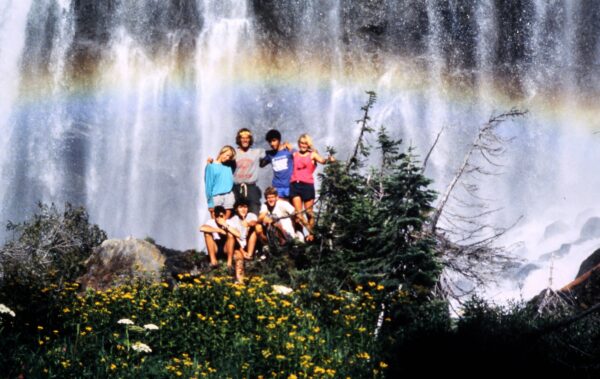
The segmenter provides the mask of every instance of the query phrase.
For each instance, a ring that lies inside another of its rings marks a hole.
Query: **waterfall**
[[[18,96],[19,76],[19,66],[25,43],[27,19],[27,15],[31,6],[31,2],[23,1],[10,1],[0,7],[0,86],[3,92],[0,99],[0,179],[2,184],[0,188],[0,198],[2,202],[0,208],[1,214],[6,214],[8,207],[6,203],[8,182],[11,178],[11,143],[14,132],[13,128],[14,104]]]
[[[320,151],[333,144],[343,160],[354,142],[366,90],[376,90],[379,99],[371,114],[374,127],[383,126],[423,158],[441,128],[443,133],[426,170],[440,192],[451,179],[478,128],[491,114],[517,106],[531,111],[527,118],[504,122],[499,131],[505,137],[515,137],[502,161],[502,174],[478,182],[483,195],[501,209],[489,221],[503,226],[525,216],[504,243],[520,242],[519,254],[541,267],[525,278],[525,292],[532,294],[544,283],[547,272],[540,256],[576,239],[586,218],[599,214],[593,208],[600,179],[592,163],[600,159],[595,131],[600,130],[599,111],[595,102],[600,89],[600,8],[591,2],[573,2],[565,0],[510,2],[484,1],[300,1],[199,0],[130,2],[117,0],[103,2],[58,0],[6,1],[0,7],[0,129],[0,222],[21,220],[32,212],[37,201],[69,202],[86,206],[94,220],[113,237],[151,237],[161,244],[180,249],[202,247],[197,229],[207,216],[203,187],[203,172],[207,157],[214,157],[222,145],[233,144],[236,131],[244,126],[253,130],[256,146],[265,147],[264,133],[275,127],[292,143],[305,131],[313,136]],[[574,244],[571,252],[555,265],[562,269],[553,282],[564,285],[595,240]],[[563,219],[571,226],[568,232],[551,238],[542,238],[547,225]],[[263,188],[270,182],[270,170],[262,170],[260,184]],[[520,288],[509,281],[507,291],[514,295]]]

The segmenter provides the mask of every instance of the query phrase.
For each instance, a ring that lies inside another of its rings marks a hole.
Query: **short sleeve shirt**
[[[234,183],[239,184],[244,183],[248,184],[252,183],[253,185],[258,179],[258,173],[260,160],[264,158],[266,154],[265,150],[260,148],[251,148],[244,152],[238,148],[236,151],[236,166],[234,174]]]
[[[293,152],[286,149],[284,149],[277,151],[267,151],[265,161],[272,164],[273,172],[273,176],[272,185],[277,188],[287,188],[290,186],[290,182],[293,170]]]
[[[237,214],[235,216],[228,220],[227,219],[228,226],[235,228],[240,232],[240,236],[239,241],[242,247],[246,248],[249,228],[242,226],[242,220]],[[245,220],[246,222],[257,221],[258,217],[253,213],[249,212],[246,216]]]
[[[260,213],[267,213],[271,217],[277,217],[275,218],[286,217],[279,220],[282,227],[288,234],[294,236],[295,232],[292,221],[292,217],[295,212],[295,208],[289,203],[285,201],[278,199],[272,211],[269,211],[266,203],[262,203]]]

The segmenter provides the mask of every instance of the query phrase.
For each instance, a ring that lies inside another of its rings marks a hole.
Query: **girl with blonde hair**
[[[214,207],[220,205],[226,209],[226,217],[230,218],[235,201],[235,197],[232,191],[234,182],[232,168],[224,164],[235,159],[236,151],[232,146],[226,145],[220,151],[217,158],[206,166],[205,173],[205,191],[207,199],[208,207],[212,217],[214,218]]]
[[[309,233],[306,237],[307,242],[313,239],[312,233],[314,225],[314,218],[313,207],[316,196],[314,182],[314,172],[318,163],[323,164],[335,161],[333,156],[323,158],[314,147],[312,139],[308,134],[302,134],[298,140],[298,151],[294,152],[293,157],[293,170],[290,185],[290,197],[297,214],[297,221],[304,225],[307,229]],[[303,213],[303,207],[308,220],[304,219]]]

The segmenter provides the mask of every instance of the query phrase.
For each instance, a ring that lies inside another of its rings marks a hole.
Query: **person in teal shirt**
[[[235,201],[235,197],[232,191],[234,182],[233,179],[233,172],[230,166],[223,164],[235,159],[236,152],[233,147],[226,145],[220,151],[217,159],[207,165],[205,171],[205,191],[209,210],[211,214],[211,218],[214,218],[214,206],[222,206],[227,210],[226,218],[230,218]]]

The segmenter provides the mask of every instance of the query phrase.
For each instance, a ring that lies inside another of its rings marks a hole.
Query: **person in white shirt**
[[[244,260],[252,260],[257,240],[257,234],[256,229],[258,222],[258,217],[253,213],[248,212],[249,205],[245,200],[241,200],[236,203],[235,207],[236,215],[227,221],[231,229],[235,229],[241,235],[233,241],[228,240],[229,248],[234,252],[235,270],[236,282],[243,282],[245,270],[244,267]]]
[[[240,238],[240,232],[235,228],[230,226],[226,217],[226,209],[222,206],[214,206],[214,219],[210,219],[201,226],[200,231],[204,233],[205,241],[210,261],[210,269],[218,268],[217,255],[220,249],[224,249],[224,251],[227,256],[227,267],[230,272],[233,272],[233,249],[231,248],[236,238]]]
[[[279,199],[277,190],[273,187],[269,187],[265,190],[264,194],[266,202],[262,204],[258,220],[259,224],[260,223],[266,228],[272,225],[277,228],[280,245],[293,238],[296,234],[293,223],[293,219],[295,216],[295,208],[289,203]],[[266,244],[268,241],[266,236],[261,227],[257,232],[262,242]]]

